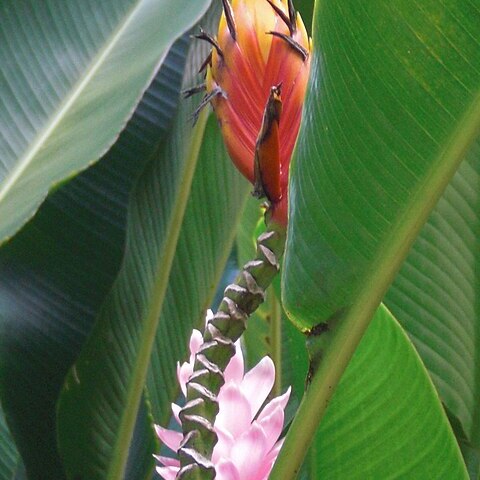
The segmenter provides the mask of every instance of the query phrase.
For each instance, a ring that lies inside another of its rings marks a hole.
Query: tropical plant
[[[265,242],[263,212],[248,183],[232,166],[218,122],[208,105],[199,110],[199,96],[182,97],[181,90],[191,93],[204,79],[198,71],[211,49],[209,34],[215,34],[225,0],[64,0],[4,0],[0,10],[0,479],[108,480],[153,478],[156,453],[165,458],[153,424],[168,426],[172,403],[180,398],[176,364],[185,361],[193,328],[203,328],[206,310],[218,307],[222,291],[243,265],[255,257],[255,239]],[[271,397],[279,397],[291,386],[289,402],[276,409],[275,444],[285,411],[284,441],[269,479],[480,479],[480,247],[480,6],[469,0],[363,2],[299,0],[295,2],[311,35],[310,72],[300,129],[289,170],[286,244],[280,272],[266,292],[265,302],[252,314],[242,339],[247,369],[269,355],[277,370]],[[257,0],[282,23],[292,22],[292,3],[286,0]],[[239,464],[221,457],[222,475],[241,475]],[[267,428],[261,413],[246,426],[249,433]],[[269,183],[262,193],[272,200]]]

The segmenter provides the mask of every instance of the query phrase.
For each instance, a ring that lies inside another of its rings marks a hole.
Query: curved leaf
[[[412,9],[409,1],[398,0],[391,2],[361,4],[354,10],[348,2],[321,2],[316,5],[312,73],[306,100],[303,127],[299,137],[291,169],[289,231],[284,274],[284,299],[287,308],[302,328],[310,327],[357,302],[360,296],[368,295],[372,308],[378,303],[426,217],[452,176],[480,129],[480,73],[476,67],[480,61],[480,11],[457,0],[439,1],[429,0]]]
[[[216,120],[212,115],[208,122],[200,153],[188,203],[173,262],[152,355],[147,384],[154,417],[158,423],[166,424],[171,415],[171,403],[178,395],[178,385],[176,377],[176,362],[186,359],[188,342],[193,328],[203,327],[206,310],[211,304],[233,244],[237,226],[248,190],[249,185],[234,168],[225,149]]]
[[[459,480],[468,478],[455,438],[427,372],[405,334],[388,311],[383,306],[378,311],[354,355],[331,401],[330,405],[317,433],[312,447],[309,478],[313,480],[326,478],[330,480],[357,479],[406,479],[410,480],[441,479]]]
[[[17,231],[32,215],[52,185],[86,167],[100,157],[113,142],[132,113],[135,105],[173,41],[196,21],[207,7],[208,0],[192,3],[187,0],[112,0],[101,2],[91,0],[55,2],[30,0],[22,2],[8,0],[0,4],[0,89],[2,101],[0,112],[0,242]]]
[[[455,175],[421,232],[403,266],[386,296],[386,302],[409,333],[429,371],[446,406],[461,422],[462,428],[473,445],[480,448],[480,312],[478,299],[480,294],[480,144],[478,141]]]
[[[118,273],[124,250],[127,203],[134,179],[139,175],[147,159],[156,149],[175,112],[187,48],[186,40],[182,39],[174,44],[160,71],[145,94],[134,115],[111,150],[98,164],[84,172],[49,196],[33,220],[0,250],[0,397],[8,414],[9,422],[31,478],[59,480],[64,477],[56,446],[55,407],[64,377],[78,354],[104,298]]]
[[[283,276],[284,305],[291,319],[304,331],[325,322],[330,330],[318,338],[315,356],[323,355],[309,392],[309,402],[302,403],[303,417],[310,417],[298,443],[300,423],[290,430],[285,445],[288,452],[291,446],[300,455],[324,412],[330,397],[376,309],[424,222],[480,131],[480,72],[477,67],[480,61],[480,11],[474,5],[455,0],[436,1],[430,0],[415,5],[405,0],[359,3],[355,8],[347,1],[317,3],[314,15],[312,72],[305,105],[304,120],[291,166],[289,226]]]
[[[185,246],[179,243],[179,237],[191,189],[196,164],[199,158],[212,152],[201,148],[207,116],[204,110],[195,126],[191,129],[191,114],[198,101],[190,99],[184,103],[175,123],[170,139],[142,175],[136,187],[129,212],[129,223],[126,255],[117,281],[105,303],[93,333],[68,377],[59,405],[59,430],[60,446],[69,477],[121,479],[125,461],[125,449],[129,443],[134,419],[145,380],[156,331],[166,298],[172,292],[167,288],[177,251],[182,256],[181,269],[191,268],[194,260],[189,251],[180,251]],[[188,87],[198,82],[193,72],[198,70],[198,51],[207,52],[201,45],[195,44],[188,65],[187,79],[184,86]],[[186,344],[180,332],[176,348],[180,352],[185,349]],[[171,348],[177,340],[170,338],[164,348]],[[162,355],[177,359],[175,355],[162,351]],[[189,293],[184,287],[182,299]],[[204,199],[208,197],[208,191],[203,190]],[[212,133],[211,124],[207,130]],[[174,377],[173,371],[167,374]]]
[[[15,478],[15,474],[19,468],[21,462],[19,454],[13,442],[2,411],[0,409],[0,480],[11,480]]]

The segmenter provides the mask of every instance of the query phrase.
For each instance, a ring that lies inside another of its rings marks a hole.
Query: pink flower
[[[216,470],[216,480],[266,480],[279,453],[283,440],[278,440],[283,427],[284,417],[284,410],[290,396],[290,388],[281,396],[274,398],[262,407],[274,384],[275,368],[272,360],[266,356],[252,369],[245,374],[242,349],[237,341],[236,353],[225,370],[225,383],[218,396],[219,412],[214,425],[218,440],[213,452],[212,461]],[[195,356],[202,342],[202,335],[198,330],[194,330],[190,340],[190,361],[177,366],[177,375],[182,392],[186,395],[186,384],[192,372]],[[162,466],[157,466],[157,471],[164,480],[174,480],[180,465],[178,459],[161,456],[155,456]],[[174,452],[178,450],[182,437],[182,433],[156,426],[157,433],[161,441]],[[178,416],[180,409],[178,405],[172,403],[172,412],[178,423],[180,423]],[[207,322],[211,315],[209,311]]]

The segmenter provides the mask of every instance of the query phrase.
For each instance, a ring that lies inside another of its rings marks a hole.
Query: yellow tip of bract
[[[226,95],[217,95],[212,101],[229,154],[240,171],[253,183],[254,179],[254,168],[255,146],[262,122],[263,112],[272,86],[282,84],[282,95],[283,111],[278,130],[278,148],[273,148],[272,152],[277,151],[278,159],[272,159],[268,164],[278,163],[279,167],[275,169],[280,175],[279,182],[283,191],[282,202],[287,198],[288,170],[290,159],[298,132],[310,65],[310,42],[303,22],[300,15],[296,15],[296,28],[292,34],[288,26],[289,13],[287,0],[271,0],[271,3],[284,14],[279,14],[267,0],[232,0],[231,5],[234,19],[235,39],[231,35],[225,13],[221,16],[217,38],[224,57],[213,50],[211,67],[207,71],[207,90],[211,91],[218,85]],[[308,54],[305,59],[302,50]],[[276,32],[276,37],[269,32]]]

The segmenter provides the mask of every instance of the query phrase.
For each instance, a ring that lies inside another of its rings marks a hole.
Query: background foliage
[[[206,111],[194,128],[190,116],[200,99],[180,100],[179,90],[202,81],[197,72],[209,49],[185,35],[169,47],[204,14],[208,1],[184,8],[175,0],[103,2],[3,2],[0,8],[0,210],[0,238],[13,237],[0,248],[0,478],[151,478],[154,452],[158,447],[151,431],[151,422],[167,423],[170,403],[176,398],[175,363],[184,357],[191,327],[200,325],[219,283],[250,258],[261,215],[257,202],[247,198],[248,186],[228,161],[214,118]],[[312,431],[313,441],[302,470],[303,478],[467,478],[480,479],[478,290],[480,78],[480,11],[475,4],[452,0],[414,4],[401,0],[363,4],[317,2],[305,0],[296,3],[307,25],[313,20],[313,68],[302,128],[291,171],[289,239],[282,281],[269,291],[267,301],[253,319],[244,339],[250,366],[267,353],[280,365],[276,391],[294,386],[287,414],[290,420],[299,406],[301,428],[291,425],[285,458],[301,458],[289,444],[303,445]],[[314,389],[301,405],[309,360],[322,352],[321,371],[344,373],[319,428],[316,423],[324,404],[313,402]],[[215,1],[199,23],[213,33],[221,4]],[[321,322],[330,322],[331,330],[318,340],[300,333]],[[48,197],[29,221],[48,191]]]

